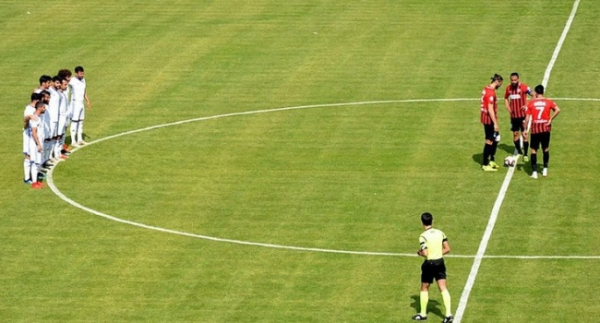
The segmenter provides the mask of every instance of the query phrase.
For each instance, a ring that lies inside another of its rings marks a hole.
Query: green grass
[[[408,322],[418,307],[419,261],[416,257],[369,256],[285,250],[218,242],[154,231],[110,221],[66,204],[48,189],[34,192],[20,183],[22,175],[20,117],[39,75],[83,64],[93,105],[84,128],[89,142],[136,129],[188,119],[293,106],[386,100],[466,98],[471,100],[447,102],[395,102],[321,107],[240,115],[193,122],[122,136],[85,147],[55,169],[53,178],[59,190],[78,203],[118,218],[198,235],[298,247],[413,254],[420,231],[419,213],[430,210],[450,239],[454,255],[475,255],[506,171],[485,175],[478,169],[483,145],[477,98],[493,72],[507,77],[515,69],[531,87],[540,83],[571,8],[572,1],[480,2],[466,0],[436,3],[409,0],[347,1],[179,1],[168,2],[7,2],[0,14],[0,71],[4,74],[0,153],[5,165],[0,171],[1,215],[0,317],[6,322],[168,322]],[[550,177],[536,181],[528,179],[529,165],[518,168],[509,186],[486,255],[597,256],[595,222],[600,192],[598,161],[600,106],[599,102],[556,100],[563,110],[553,129]],[[574,316],[589,322],[600,313],[594,297],[582,296],[581,282],[591,291],[600,287],[592,278],[598,259],[484,259],[462,322],[563,322]],[[597,35],[598,3],[583,1],[550,78],[548,97],[599,98]],[[472,265],[473,258],[448,258],[449,284],[455,311]],[[502,142],[497,157],[502,158],[512,152],[506,112],[500,107]],[[429,309],[433,321],[442,319],[443,307],[438,291],[433,287]]]

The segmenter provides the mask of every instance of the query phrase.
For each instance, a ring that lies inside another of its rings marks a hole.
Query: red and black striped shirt
[[[494,114],[496,115],[496,121],[497,119],[497,99],[495,90],[490,84],[483,89],[482,93],[480,110],[481,114],[480,119],[482,124],[487,124],[489,125],[494,123],[489,113],[488,108],[490,103],[493,103]]]
[[[531,95],[531,91],[529,87],[522,83],[518,83],[516,87],[512,88],[512,84],[507,86],[505,92],[504,99],[509,99],[510,115],[511,118],[524,118],[526,115],[526,110],[522,108],[527,105],[527,94]]]
[[[557,106],[554,101],[544,98],[530,100],[528,104],[527,114],[531,116],[531,125],[530,130],[532,134],[547,132],[551,132],[551,127],[547,124],[551,119],[551,111],[556,110]]]

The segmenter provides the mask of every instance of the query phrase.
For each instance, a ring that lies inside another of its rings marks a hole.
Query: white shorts
[[[57,129],[57,135],[60,136],[64,135],[66,130],[67,122],[67,117],[65,116],[60,116],[59,119]]]
[[[26,156],[28,154],[30,161],[40,164],[42,163],[42,152],[38,152],[37,145],[35,142],[36,141],[28,136],[27,137],[28,140]]]
[[[73,121],[77,121],[84,120],[85,116],[85,108],[83,104],[78,102],[72,102],[72,114],[71,118]]]

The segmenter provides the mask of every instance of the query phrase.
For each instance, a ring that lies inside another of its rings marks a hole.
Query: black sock
[[[550,156],[549,151],[544,151],[543,154],[543,164],[544,168],[547,168],[548,166]]]
[[[532,171],[535,172],[537,171],[537,154],[535,153],[531,153],[531,157],[530,161],[531,163]]]
[[[514,141],[514,144],[518,154],[522,155],[522,152],[520,144],[520,139],[519,141],[518,139]]]
[[[529,142],[528,141],[524,141],[523,144],[524,147],[523,148],[524,155],[527,155],[529,146]]]
[[[490,160],[493,161],[495,161],[495,155],[497,150],[498,142],[494,140],[491,146],[490,156]]]
[[[487,148],[491,145],[486,144],[484,145],[483,154],[483,159],[482,164],[483,166],[487,166],[489,163],[489,148]]]

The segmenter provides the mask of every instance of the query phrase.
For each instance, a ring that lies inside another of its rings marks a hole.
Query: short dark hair
[[[72,75],[71,71],[67,69],[62,69],[58,71],[58,75],[66,79],[67,77],[71,77]]]
[[[39,83],[40,85],[47,82],[52,80],[52,77],[47,75],[42,75],[39,79]]]
[[[432,225],[433,221],[433,216],[431,213],[427,212],[426,212],[421,215],[421,220],[422,224],[427,226]]]
[[[84,72],[84,68],[81,66],[76,66],[74,69],[75,73],[82,72]]]
[[[534,90],[535,92],[536,93],[542,95],[544,94],[544,86],[540,84],[541,85],[537,85]]]
[[[511,75],[511,77],[516,76],[518,79],[519,77],[519,73],[518,72],[515,72],[511,73],[510,77]]]
[[[503,77],[502,76],[498,74],[494,74],[491,78],[491,82],[499,81],[503,81]]]
[[[62,78],[63,79],[60,75],[57,75],[53,77],[52,80],[53,82],[57,82],[58,81],[62,82]]]
[[[45,103],[41,101],[40,101],[36,103],[35,108],[36,110],[40,108],[45,106]]]
[[[31,95],[31,101],[37,101],[41,100],[41,94],[33,92]]]

